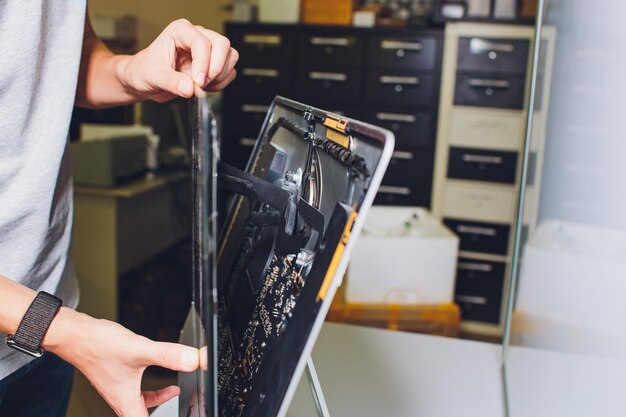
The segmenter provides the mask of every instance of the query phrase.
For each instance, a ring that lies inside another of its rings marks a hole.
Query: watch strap
[[[11,347],[24,353],[37,357],[41,356],[44,352],[41,345],[46,334],[52,322],[62,305],[62,300],[46,292],[40,291],[37,295],[27,310],[14,335],[7,336],[7,344]]]

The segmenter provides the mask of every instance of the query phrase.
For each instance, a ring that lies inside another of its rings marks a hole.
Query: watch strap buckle
[[[7,335],[6,340],[6,344],[11,348],[20,352],[31,356],[36,358],[40,358],[45,352],[44,348],[39,347],[37,350],[33,351],[29,349],[19,345],[15,340],[13,335]]]

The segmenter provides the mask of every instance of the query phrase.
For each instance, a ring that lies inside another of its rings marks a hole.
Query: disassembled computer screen
[[[342,277],[353,238],[358,233],[359,218],[371,204],[392,152],[393,136],[384,130],[322,111],[282,98],[276,98],[271,107],[246,172],[224,164],[219,164],[217,177],[218,199],[228,207],[220,215],[221,225],[217,256],[217,292],[218,296],[217,365],[218,415],[222,417],[265,416],[280,416],[284,415],[336,289]]]
[[[278,97],[271,106],[246,172],[217,161],[217,131],[206,101],[195,102],[192,159],[193,230],[193,302],[181,336],[181,342],[200,348],[202,369],[192,374],[180,373],[179,416],[184,417],[265,417],[284,416],[346,266],[348,255],[361,226],[364,214],[371,205],[393,150],[393,135],[389,132]]]

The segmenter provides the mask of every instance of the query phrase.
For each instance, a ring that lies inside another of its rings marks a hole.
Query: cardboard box
[[[285,24],[294,23],[298,23],[300,18],[300,0],[259,0],[258,4],[259,16],[259,21],[263,23],[281,23]]]
[[[422,304],[445,304],[452,303],[459,241],[457,237],[424,209],[420,208],[390,207],[373,207],[366,220],[362,234],[353,250],[345,291],[346,303]]]
[[[353,4],[353,0],[302,0],[302,15],[304,24],[331,25],[350,25],[352,21]]]
[[[513,336],[516,343],[526,346],[589,354],[612,355],[623,350],[626,345],[626,303],[622,302],[626,287],[626,234],[621,231],[549,219],[541,224],[525,248],[518,288]]]

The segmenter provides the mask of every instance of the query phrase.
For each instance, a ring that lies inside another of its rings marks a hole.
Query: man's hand
[[[94,108],[128,104],[147,99],[163,102],[179,97],[204,96],[204,91],[219,91],[231,83],[236,77],[235,66],[239,58],[238,52],[230,46],[228,39],[217,33],[191,23],[184,19],[176,20],[166,27],[150,46],[134,55],[115,55],[98,39],[91,26],[87,15],[76,101],[77,106]]]
[[[178,387],[172,386],[157,391],[141,392],[141,379],[146,368],[151,364],[178,371],[191,372],[199,367],[199,353],[197,349],[177,344],[154,342],[138,335],[113,322],[96,319],[63,307],[54,320],[44,341],[44,347],[72,364],[81,371],[116,413],[119,417],[148,417],[147,408],[155,407],[178,395],[180,391]]]
[[[194,95],[202,95],[203,90],[216,91],[223,89],[236,78],[235,66],[239,57],[238,52],[230,46],[230,42],[226,37],[202,27],[193,25],[185,19],[180,19],[169,24],[152,44],[129,59],[126,64],[119,67],[119,77],[123,84],[135,94],[158,101],[167,101],[177,96],[190,97]]]

